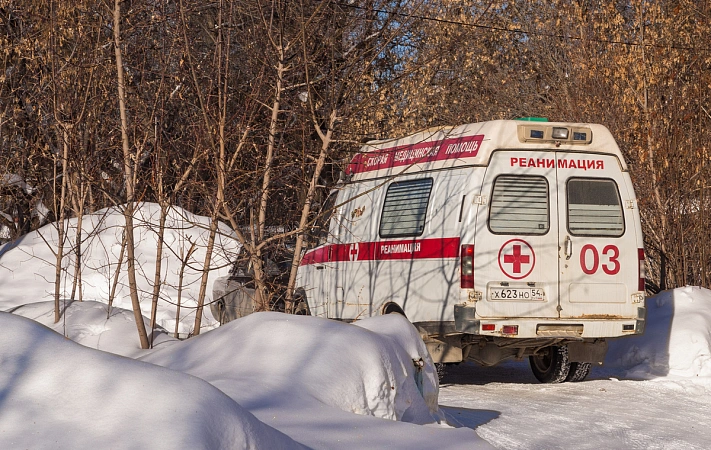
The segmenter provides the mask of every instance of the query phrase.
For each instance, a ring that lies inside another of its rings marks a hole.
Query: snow
[[[625,379],[622,371],[595,368],[586,382],[543,385],[537,383],[526,362],[513,361],[493,368],[482,368],[468,363],[451,369],[444,379],[439,398],[440,406],[449,423],[477,429],[477,434],[497,448],[506,449],[700,449],[708,449],[711,441],[711,392],[688,379],[671,381],[667,377],[648,380]]]
[[[88,448],[103,444],[106,435],[117,448],[301,448],[347,449],[368,447],[413,448],[430,441],[444,448],[488,448],[470,428],[453,428],[439,421],[444,417],[437,406],[437,378],[429,357],[413,326],[404,318],[396,315],[363,320],[358,326],[312,317],[259,312],[185,341],[160,334],[152,351],[138,350],[131,312],[114,308],[107,320],[105,304],[87,301],[70,303],[61,322],[53,323],[53,302],[36,303],[15,309],[15,314],[0,313],[0,366],[4,368],[0,380],[0,448],[37,448],[38,444],[54,448]],[[418,388],[414,361],[424,360]]]
[[[0,328],[0,448],[301,448],[340,449],[381,448],[520,448],[706,448],[711,439],[711,291],[696,287],[678,288],[647,299],[647,327],[644,335],[612,340],[604,367],[595,367],[587,382],[552,385],[537,384],[525,361],[512,361],[490,369],[466,363],[448,369],[441,388],[418,332],[400,315],[369,318],[350,324],[311,317],[259,312],[216,328],[206,308],[207,324],[201,335],[183,341],[172,337],[182,250],[184,256],[193,241],[196,249],[186,273],[190,283],[183,292],[183,306],[195,306],[209,221],[175,208],[171,213],[163,271],[165,275],[153,350],[141,350],[124,280],[111,310],[107,307],[109,280],[117,265],[123,218],[118,210],[108,209],[85,217],[83,229],[87,239],[83,253],[83,302],[63,300],[64,315],[55,325],[53,297],[54,261],[49,244],[57,236],[52,224],[0,249],[0,310]],[[143,315],[149,315],[155,253],[158,206],[145,203],[140,209],[139,253]],[[224,229],[214,255],[217,262],[210,280],[227,272],[227,263],[240,248]],[[192,309],[181,320],[181,332],[190,331]],[[71,293],[71,275],[63,279],[63,296]],[[67,250],[77,223],[71,219]],[[72,274],[72,255],[64,263]]]
[[[179,332],[185,335],[192,330],[209,232],[209,218],[194,215],[178,207],[172,207],[167,215],[161,270],[165,282],[161,287],[156,322],[167,330],[174,331],[179,274],[184,271],[184,283],[181,295],[181,312]],[[4,292],[0,299],[0,310],[6,310],[18,305],[54,299],[55,259],[53,251],[58,247],[58,232],[56,224],[49,224],[0,248],[0,284]],[[82,222],[82,299],[107,303],[109,298],[121,251],[124,217],[119,208],[108,208],[84,216]],[[141,203],[136,211],[135,226],[137,281],[143,314],[150,318],[152,292],[155,275],[160,207],[152,203]],[[227,226],[221,224],[212,256],[205,305],[211,301],[211,286],[215,278],[229,274],[229,262],[234,260],[240,246]],[[65,257],[61,265],[66,269],[62,279],[61,298],[70,298],[74,279],[74,267],[76,255],[72,248],[76,240],[77,218],[66,220]],[[113,305],[120,308],[132,309],[124,255]],[[207,330],[218,325],[208,308],[204,308],[203,325]],[[188,256],[192,244],[196,244],[194,252]],[[73,298],[80,298],[78,290]]]
[[[647,327],[643,335],[618,340],[612,343],[607,355],[606,366],[625,370],[625,376],[644,379],[661,377],[676,378],[699,378],[698,383],[709,383],[711,372],[711,291],[696,287],[686,287],[667,291],[647,300]]]
[[[0,406],[0,448],[46,448],[61,449],[101,448],[187,448],[204,449],[227,448],[300,448],[293,440],[261,422],[233,400],[206,381],[173,370],[91,349],[72,342],[31,320],[1,312],[0,322],[3,332],[0,336],[0,391],[2,395]]]

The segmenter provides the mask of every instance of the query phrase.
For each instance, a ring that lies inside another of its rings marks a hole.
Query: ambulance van
[[[609,130],[602,125],[581,123],[552,123],[542,119],[493,121],[424,131],[399,139],[367,142],[347,167],[345,179],[325,202],[325,211],[331,210],[319,242],[302,256],[295,292],[300,312],[345,321],[399,312],[418,328],[435,363],[456,363],[469,359],[490,367],[508,358],[528,358],[535,377],[543,383],[584,380],[594,364],[601,364],[607,350],[607,339],[643,333],[645,321],[645,259],[638,206],[626,163]]]

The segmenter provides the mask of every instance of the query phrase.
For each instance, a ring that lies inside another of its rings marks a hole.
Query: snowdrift
[[[234,401],[205,381],[171,370],[83,347],[31,320],[0,312],[0,368],[0,448],[35,448],[70,449],[109,448],[272,449],[303,448],[287,436],[261,422]]]
[[[641,336],[628,337],[610,342],[610,346],[605,363],[606,367],[626,370],[629,377],[644,378],[673,377],[711,377],[711,290],[689,286],[663,292],[647,299],[647,321],[645,333]]]
[[[181,269],[183,276],[179,333],[188,333],[192,329],[209,234],[209,218],[194,215],[178,207],[172,207],[167,216],[161,269],[163,282],[161,286],[157,319],[159,325],[172,332],[175,327],[175,315]],[[53,251],[59,245],[56,224],[50,224],[24,236],[19,240],[0,247],[0,284],[4,292],[0,299],[0,310],[6,310],[29,303],[54,300],[55,260]],[[81,299],[107,303],[109,298],[121,253],[123,231],[125,222],[122,212],[117,208],[108,208],[84,216],[82,222],[82,282]],[[136,261],[139,293],[143,315],[150,318],[150,301],[155,273],[160,212],[159,204],[140,203],[135,214]],[[226,275],[240,248],[230,229],[221,224],[213,251],[205,303],[211,302],[212,284],[215,278]],[[64,245],[65,257],[62,264],[65,269],[62,279],[61,297],[68,300],[72,295],[76,254],[72,249],[76,240],[77,218],[66,220],[67,233]],[[124,257],[124,261],[120,271],[113,304],[119,308],[132,309]],[[204,310],[203,324],[207,329],[217,325],[207,306]],[[79,298],[78,287],[74,294],[75,299]]]
[[[438,378],[426,349],[414,327],[402,316],[394,315],[362,320],[357,326],[320,318],[264,312],[233,321],[211,332],[152,353],[142,360],[197,376],[212,383],[251,408],[261,403],[294,402],[303,405],[315,401],[349,412],[394,420],[402,420],[421,424],[434,422],[439,419],[437,402]]]
[[[39,324],[0,312],[0,325],[6,331],[0,341],[0,396],[10,400],[0,402],[0,447],[98,448],[109,442],[115,448],[299,448],[298,441],[312,448],[334,449],[434,447],[453,449],[490,448],[471,430],[436,423],[443,417],[437,406],[437,376],[416,330],[405,318],[395,315],[368,319],[352,325],[319,318],[272,313],[257,313],[183,342],[159,333],[154,350],[139,350],[132,312],[114,308],[107,320],[105,304],[94,302],[72,302],[59,323],[53,324],[53,302],[38,302],[17,309],[15,313],[30,317],[84,345],[134,357],[142,355],[141,362],[77,345]]]
[[[104,303],[92,301],[79,302],[75,301],[68,304],[59,322],[54,324],[54,302],[37,302],[15,308],[13,314],[22,316],[36,321],[75,342],[87,347],[123,356],[134,358],[144,355],[146,351],[141,349],[134,316],[132,311],[119,308],[113,308],[108,313],[108,306]],[[153,336],[153,344],[154,348],[177,341],[164,330],[158,329]],[[149,331],[149,320],[144,317],[144,324]]]
[[[239,319],[190,340],[165,346],[141,359],[193,375],[211,383],[263,421],[309,447],[327,449],[385,448],[398,449],[425,448],[458,449],[491,448],[472,429],[452,428],[440,421],[443,417],[437,406],[438,386],[437,376],[425,347],[413,326],[402,316],[394,315],[365,319],[353,325],[310,316],[292,316],[280,313],[262,312]]]

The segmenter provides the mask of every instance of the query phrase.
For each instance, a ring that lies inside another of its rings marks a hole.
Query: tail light
[[[503,326],[502,327],[502,334],[507,335],[517,335],[518,333],[518,325],[505,325]]]
[[[646,273],[645,264],[645,253],[643,248],[638,248],[638,272],[639,276],[638,281],[638,290],[644,292],[645,290]]]
[[[461,246],[461,267],[460,271],[461,279],[461,289],[474,289],[474,273],[473,269],[474,249],[474,245],[468,244]]]

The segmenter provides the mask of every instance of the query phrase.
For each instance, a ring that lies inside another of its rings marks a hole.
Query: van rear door
[[[561,242],[560,275],[560,318],[598,319],[633,318],[637,316],[637,305],[632,302],[632,295],[638,288],[638,253],[634,212],[634,194],[630,192],[617,158],[610,155],[586,155],[557,152],[558,195],[560,204],[558,216]]]
[[[633,303],[632,294],[637,291],[639,276],[639,254],[634,208],[634,197],[616,156],[606,155],[557,152],[500,151],[493,154],[486,172],[479,206],[474,249],[474,272],[475,290],[483,294],[476,307],[476,316],[484,318],[564,318],[597,319],[637,318],[637,305]]]
[[[474,276],[475,290],[483,294],[476,306],[477,317],[496,318],[529,317],[542,318],[557,318],[559,302],[558,277],[559,237],[558,203],[555,153],[548,151],[498,151],[492,154],[484,179],[477,215],[474,249]]]

